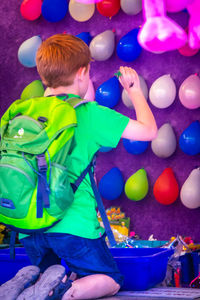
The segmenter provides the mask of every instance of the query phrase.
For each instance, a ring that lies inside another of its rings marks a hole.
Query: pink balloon
[[[185,9],[189,2],[189,0],[165,0],[166,4],[166,10],[169,12],[177,12],[182,10]]]
[[[138,35],[138,40],[141,46],[145,49],[152,52],[168,51],[180,48],[186,44],[187,40],[187,35],[185,31],[175,22],[166,16],[165,4],[164,0],[143,0],[143,10],[145,21]]]
[[[95,90],[93,84],[91,80],[89,80],[89,83],[87,91],[84,97],[84,99],[90,101],[94,101],[95,99]]]
[[[40,17],[41,14],[42,0],[24,0],[21,4],[20,9],[21,15],[26,19],[30,21],[36,20],[36,19]]]
[[[179,89],[179,97],[180,101],[183,105],[184,106],[189,109],[196,109],[200,107],[200,78],[196,75],[191,75],[185,79],[181,85]]]
[[[189,24],[189,44],[192,49],[199,49],[200,47],[200,1],[198,0],[192,0],[194,1],[190,1],[188,6],[187,7],[188,10],[190,15]]]

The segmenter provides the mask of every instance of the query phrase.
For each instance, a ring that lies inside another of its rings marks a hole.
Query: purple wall
[[[154,155],[150,146],[146,152],[138,156],[134,156],[126,152],[121,141],[119,146],[111,152],[100,154],[97,164],[97,177],[98,181],[108,170],[115,166],[119,167],[123,174],[125,180],[143,166],[147,172],[150,186],[148,195],[145,199],[137,203],[130,200],[123,194],[118,200],[104,202],[106,207],[117,205],[131,217],[131,227],[141,238],[146,239],[152,232],[157,239],[168,239],[173,235],[179,234],[193,237],[196,241],[200,240],[199,222],[200,216],[200,209],[190,210],[181,204],[180,198],[173,204],[169,206],[163,206],[154,199],[152,192],[154,182],[166,167],[172,167],[180,187],[194,168],[199,165],[199,155],[189,156],[183,153],[178,146],[176,152],[169,159],[161,159]],[[0,48],[1,66],[1,95],[0,116],[14,100],[19,98],[24,87],[32,81],[39,78],[35,68],[25,68],[18,62],[17,53],[19,47],[23,41],[35,35],[40,35],[43,40],[53,34],[65,32],[75,34],[88,31],[93,35],[97,35],[107,29],[116,29],[116,42],[129,31],[143,23],[142,14],[130,17],[121,11],[110,20],[102,16],[97,12],[89,21],[82,23],[74,21],[68,13],[63,21],[56,23],[48,23],[42,16],[34,22],[27,21],[22,18],[19,10],[21,1],[11,0],[0,2],[0,10],[2,14],[0,22],[1,30],[1,44]],[[141,56],[132,63],[126,63],[120,60],[115,53],[107,62],[92,62],[91,73],[95,88],[108,79],[117,71],[120,65],[128,65],[135,68],[145,79],[149,87],[159,77],[165,74],[170,74],[174,80],[178,89],[183,80],[191,74],[199,73],[200,65],[200,53],[192,57],[185,57],[174,51],[162,54],[153,54],[143,50]],[[199,119],[199,110],[189,110],[183,107],[177,97],[175,101],[169,108],[161,110],[151,106],[159,128],[163,123],[170,122],[178,138],[184,129],[193,121]],[[185,29],[188,22],[188,16],[186,11],[169,15]],[[134,117],[134,112],[126,108],[121,101],[114,109],[130,117]]]

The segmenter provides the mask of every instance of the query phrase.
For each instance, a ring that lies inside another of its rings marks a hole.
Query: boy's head
[[[64,34],[56,34],[43,41],[37,52],[36,59],[37,69],[40,76],[43,82],[47,87],[56,88],[62,86],[68,86],[73,84],[75,76],[79,71],[83,73],[88,71],[90,60],[91,62],[91,55],[88,47],[85,42],[78,38],[72,35]]]

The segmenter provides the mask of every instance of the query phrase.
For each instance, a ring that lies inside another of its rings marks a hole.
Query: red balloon
[[[172,169],[167,167],[157,179],[154,185],[153,189],[153,193],[157,201],[161,203],[161,204],[168,205],[174,203],[177,198],[179,194],[179,187],[175,177]]]
[[[193,56],[198,53],[199,49],[193,49],[190,47],[188,42],[186,42],[186,44],[182,47],[178,49],[179,53],[184,56],[191,57],[189,56]],[[188,35],[188,26],[185,30]]]
[[[100,13],[101,14],[106,17],[111,17],[118,13],[118,12],[120,8],[120,0],[102,0],[102,1],[96,4],[97,8]]]
[[[20,10],[22,16],[26,19],[31,21],[35,20],[40,17],[41,14],[42,0],[24,0],[21,5]]]

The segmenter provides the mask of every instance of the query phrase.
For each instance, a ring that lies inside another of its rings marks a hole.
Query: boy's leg
[[[62,300],[75,299],[96,299],[105,296],[110,296],[114,295],[119,291],[120,287],[120,285],[115,282],[115,280],[110,277],[106,275],[100,274],[96,274],[94,275],[90,275],[74,281],[71,288],[66,292],[62,298]]]

